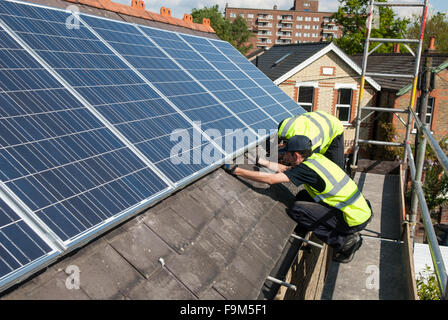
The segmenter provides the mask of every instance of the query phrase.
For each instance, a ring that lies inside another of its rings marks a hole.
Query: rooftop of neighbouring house
[[[110,0],[27,0],[27,1],[49,6],[66,9],[69,5],[76,5],[80,12],[131,23],[135,23],[168,30],[198,35],[208,37],[217,38],[215,32],[208,21],[203,21],[203,23],[194,23],[190,14],[185,13],[183,19],[179,19],[171,16],[171,11],[177,8],[169,8],[161,7],[160,13],[151,12],[145,9],[145,4],[143,0],[129,0],[129,5],[117,3]]]

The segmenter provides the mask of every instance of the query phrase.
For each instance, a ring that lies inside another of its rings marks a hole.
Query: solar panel
[[[221,74],[232,82],[233,86],[238,88],[246,94],[255,103],[267,113],[274,120],[274,124],[271,126],[267,126],[271,129],[276,129],[279,121],[292,115],[290,111],[277,101],[261,87],[259,86],[251,79],[227,57],[215,47],[211,44],[216,41],[209,41],[209,39],[204,39],[187,35],[181,35],[181,37],[193,47],[217,69],[220,70]],[[232,55],[240,56],[240,53],[232,47]],[[297,104],[293,103],[297,109]],[[288,96],[288,100],[292,100]],[[265,78],[267,76],[261,75]]]
[[[259,104],[267,106],[266,109],[272,114],[276,115],[276,120],[280,121],[291,115],[276,113],[275,105],[271,99],[275,100],[276,103],[289,111],[288,112],[294,115],[302,114],[306,111],[295,102],[282,90],[277,86],[257,68],[232,46],[227,42],[211,39],[207,40],[223,55],[228,59],[227,61],[232,65],[236,66],[238,70],[244,74],[244,78],[241,74],[236,75],[232,68],[228,70],[229,78],[236,77],[235,83],[241,88],[244,88],[252,93],[255,97],[259,96],[259,98],[255,99]],[[211,56],[206,58],[212,60]]]
[[[19,275],[68,249],[72,248],[141,209],[221,164],[226,157],[233,157],[259,139],[268,137],[267,133],[259,134],[259,129],[276,129],[278,121],[300,111],[299,107],[267,78],[255,69],[234,49],[218,41],[84,15],[79,19],[68,12],[20,2],[0,1],[0,283],[0,288],[11,279],[11,274]],[[39,236],[38,229],[42,229],[62,249],[55,249]],[[20,212],[15,213],[1,197],[17,198]],[[239,130],[245,132],[243,144],[233,144]],[[33,226],[29,225],[19,217],[32,218]]]
[[[147,35],[173,59],[174,59],[207,90],[212,92],[213,96],[220,101],[234,114],[244,123],[253,129],[267,129],[276,126],[275,122],[268,113],[260,112],[261,109],[257,106],[245,92],[241,90],[227,79],[223,75],[220,71],[216,69],[177,34],[173,36],[168,37],[169,32],[145,27],[140,28]]]
[[[25,205],[61,239],[69,245],[88,232],[92,232],[112,218],[125,213],[168,188],[168,184],[160,178],[42,66],[38,63],[5,32],[0,30],[0,54],[1,58],[0,99],[2,107],[0,111],[0,178],[6,187],[25,203]],[[25,30],[33,29],[48,33],[58,29],[50,23],[43,25],[33,21],[57,15],[56,11],[32,8],[25,10],[19,5],[2,1],[0,5],[0,18],[11,25],[31,43],[42,47],[44,42],[49,41],[47,36],[38,37],[34,34],[24,34]],[[8,15],[7,11],[24,17]],[[64,62],[55,59],[54,64]],[[53,57],[52,52],[45,52]]]
[[[201,129],[207,133],[210,129],[219,132],[213,135],[215,139],[220,139],[222,148],[231,153],[238,150],[226,148],[224,144],[227,131],[242,129],[248,129],[247,124],[215,96],[193,78],[189,72],[178,63],[165,54],[170,46],[177,46],[184,42],[174,33],[155,29],[143,28],[146,36],[132,25],[101,19],[94,17],[86,16],[81,18],[90,26],[137,70],[143,77],[149,81],[184,114],[193,121],[200,122]],[[254,142],[256,136],[251,130],[248,135]]]
[[[184,150],[190,154],[186,161],[174,164],[170,156],[177,141],[171,141],[170,133],[177,129],[183,129],[189,137],[202,134],[194,131],[190,123],[172,108],[169,103],[147,84],[100,40],[81,24],[74,29],[67,28],[65,24],[70,15],[69,13],[41,8],[37,10],[21,10],[23,5],[16,4],[16,8],[10,8],[13,15],[4,17],[5,22],[21,37],[57,72],[95,109],[173,181],[177,182],[208,166],[211,161],[196,161],[202,154],[202,149],[210,143],[199,141],[201,145],[195,145],[189,150]],[[178,95],[184,95],[195,90],[194,87],[177,86],[170,88]],[[218,161],[224,156],[217,151],[213,154]],[[119,24],[104,20],[105,25]]]
[[[31,269],[48,260],[57,254],[56,250],[52,249],[27,223],[2,200],[0,198],[0,288],[4,284],[19,276],[24,273],[27,269]]]

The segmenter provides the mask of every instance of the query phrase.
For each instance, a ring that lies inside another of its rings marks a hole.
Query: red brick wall
[[[439,140],[444,137],[448,136],[448,69],[445,69],[436,75],[436,88],[430,93],[430,97],[435,98],[435,103],[433,111],[433,117],[431,127],[435,140]],[[395,98],[394,108],[401,108],[399,109],[407,108],[410,102],[411,89],[405,95]],[[401,123],[398,118],[394,116],[393,119],[393,123],[396,129],[398,140],[404,140],[406,131],[406,128]],[[414,141],[415,135],[411,133],[410,139],[412,144]],[[416,97],[420,96],[422,92],[418,91]],[[407,117],[402,115],[403,120],[407,121]]]

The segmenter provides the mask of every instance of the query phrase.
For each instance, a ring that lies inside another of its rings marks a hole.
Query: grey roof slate
[[[382,73],[413,74],[415,59],[410,53],[388,53],[386,54],[372,54],[368,57],[367,64],[367,72]],[[380,84],[382,88],[398,91],[412,82],[408,79],[404,78],[376,77],[371,77]],[[432,54],[433,60],[433,67],[438,66],[448,59],[448,54]],[[354,55],[349,57],[362,68],[362,55]],[[420,65],[420,72],[425,67],[425,55],[423,52]]]
[[[266,279],[281,261],[285,248],[291,247],[290,236],[297,224],[286,214],[285,209],[292,203],[297,188],[291,185],[275,185],[271,186],[243,181],[218,169],[128,221],[50,266],[43,272],[6,292],[1,299],[252,299],[272,297],[273,294],[260,295],[262,289],[267,290]],[[67,290],[64,285],[68,275],[65,271],[69,265],[76,265],[80,271],[80,290]],[[164,266],[159,262],[162,257]]]
[[[327,46],[332,42],[315,42],[313,43],[307,43],[284,45],[275,45],[252,61],[261,71],[273,81],[277,79]],[[290,54],[279,63],[275,64],[276,60],[277,61],[288,54]]]

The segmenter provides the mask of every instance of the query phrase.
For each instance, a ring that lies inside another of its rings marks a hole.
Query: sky
[[[199,9],[205,7],[211,7],[218,4],[221,11],[223,11],[227,2],[230,7],[247,7],[248,0],[145,0],[146,9],[152,12],[159,13],[162,6],[170,8],[174,17],[179,18],[183,18],[184,13],[190,13],[193,8]],[[294,0],[257,0],[255,6],[250,6],[251,8],[270,9],[276,4],[280,10],[288,10],[293,6]],[[430,6],[430,12],[435,12],[439,11],[448,14],[448,0],[429,0]],[[339,5],[339,0],[319,0],[319,11],[331,12],[336,11]],[[405,7],[401,8],[395,8],[398,15],[402,17],[406,16],[410,16],[415,13],[421,14],[421,8],[410,8]],[[397,2],[409,2],[413,3],[418,2],[423,2],[423,0],[394,0]],[[130,5],[131,0],[111,0],[113,1]]]

